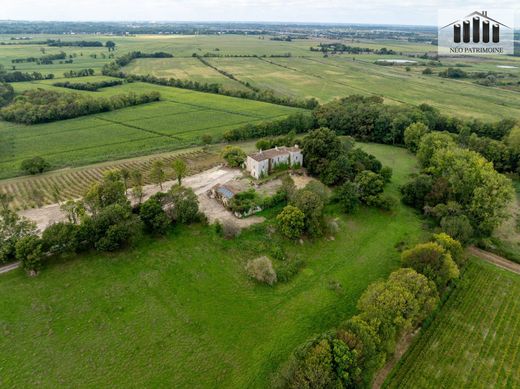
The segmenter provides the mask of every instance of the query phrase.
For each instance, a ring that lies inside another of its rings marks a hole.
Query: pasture
[[[230,241],[224,240],[208,226],[177,227],[166,239],[145,240],[132,250],[113,254],[90,254],[50,264],[39,277],[31,279],[17,271],[0,276],[0,292],[4,297],[0,303],[2,336],[0,340],[1,386],[99,386],[109,382],[115,386],[156,386],[187,387],[197,383],[198,387],[267,387],[274,372],[296,347],[314,334],[319,333],[355,313],[356,301],[369,283],[386,276],[399,265],[399,254],[395,247],[399,243],[412,244],[424,238],[421,223],[412,210],[400,205],[391,213],[363,208],[349,217],[336,214],[340,229],[335,240],[321,239],[300,244],[280,240],[289,256],[304,259],[306,266],[291,282],[273,287],[259,286],[248,279],[244,270],[245,261],[267,253],[273,243],[279,240],[266,226],[257,227]],[[404,150],[380,145],[368,145],[369,149],[385,162],[390,161],[396,175],[388,190],[395,193],[399,184],[415,168],[415,159]]]
[[[81,165],[197,146],[201,144],[200,136],[210,134],[216,142],[226,130],[250,123],[257,123],[281,118],[301,110],[292,108],[248,100],[140,83],[134,83],[110,88],[97,92],[81,92],[106,96],[133,91],[139,93],[143,91],[158,90],[163,99],[159,102],[57,122],[28,126],[18,125],[0,121],[0,178],[5,178],[20,174],[19,166],[22,160],[35,156],[41,156],[50,162],[53,168],[72,167]],[[20,91],[32,87],[55,88],[47,81],[26,83],[15,83],[16,90]],[[66,92],[71,91],[60,87]]]
[[[442,387],[465,388],[485,387],[494,388],[514,388],[520,386],[520,303],[518,299],[520,292],[520,277],[477,259],[472,259],[458,286],[428,328],[422,331],[411,347],[386,381],[385,388],[438,388]]]

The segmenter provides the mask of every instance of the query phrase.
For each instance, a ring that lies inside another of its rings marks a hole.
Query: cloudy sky
[[[364,0],[189,0],[0,0],[0,20],[80,20],[99,21],[103,20],[122,21],[134,20],[165,21],[276,21],[301,22],[362,23],[375,23],[435,25],[437,21],[437,9],[442,8],[450,8],[467,7],[482,10],[497,8],[520,9],[518,2],[511,0],[484,0],[474,4],[463,0]]]

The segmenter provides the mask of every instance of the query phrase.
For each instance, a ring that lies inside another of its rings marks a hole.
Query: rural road
[[[20,262],[16,262],[14,263],[0,267],[0,274],[5,273],[6,273],[19,267],[20,266]]]

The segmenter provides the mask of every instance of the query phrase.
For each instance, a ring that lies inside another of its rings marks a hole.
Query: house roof
[[[213,189],[223,197],[230,199],[235,196],[236,192],[234,189],[229,186],[218,184],[214,186]]]
[[[273,158],[278,156],[285,155],[289,154],[289,152],[293,152],[300,151],[299,147],[296,145],[293,147],[278,147],[263,151],[262,150],[252,154],[248,156],[257,161],[262,161]]]

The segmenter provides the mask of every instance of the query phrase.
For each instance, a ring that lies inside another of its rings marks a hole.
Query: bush
[[[269,285],[273,285],[277,280],[277,276],[270,259],[264,256],[265,257],[260,257],[253,260],[248,261],[246,265],[246,271],[249,276],[253,278],[259,282],[268,284]]]
[[[354,211],[358,207],[359,203],[359,197],[358,188],[353,182],[347,181],[341,186],[337,189],[335,195],[335,199],[340,205],[345,213],[350,213]]]
[[[290,260],[285,260],[282,262],[276,264],[275,269],[277,276],[277,282],[287,282],[292,279],[292,277],[296,275],[305,264],[304,260],[298,259],[292,259]]]
[[[156,198],[151,198],[146,201],[140,206],[139,213],[140,217],[143,222],[145,227],[148,232],[159,234],[164,234],[167,230],[170,224],[170,220],[163,209],[161,204]]]
[[[401,255],[403,266],[412,268],[424,275],[429,279],[435,282],[439,291],[442,291],[452,279],[458,278],[459,274],[459,269],[449,253],[441,246],[438,243],[432,242],[417,245],[413,248],[405,251]]]
[[[323,211],[324,205],[322,199],[315,193],[304,188],[296,191],[291,200],[291,204],[300,210],[305,216],[305,231],[312,236],[318,236],[322,234],[323,230]]]
[[[47,227],[43,232],[42,237],[43,247],[45,251],[53,255],[57,255],[67,253],[73,253],[78,250],[79,242],[79,225],[62,222],[58,222]]]
[[[23,160],[21,164],[21,169],[27,173],[33,175],[40,174],[49,169],[50,168],[50,164],[41,157],[34,157],[34,158]]]
[[[236,146],[226,146],[222,152],[222,157],[227,163],[231,167],[240,167],[244,163],[246,159],[246,155],[244,151],[240,148]]]
[[[276,219],[278,228],[281,234],[290,239],[296,239],[302,236],[305,227],[305,215],[300,209],[296,207],[291,205],[287,205],[278,215]]]
[[[390,183],[393,173],[393,169],[387,166],[383,166],[379,172],[379,173],[386,183]]]
[[[383,192],[385,183],[383,178],[378,174],[371,171],[365,170],[357,175],[354,181],[358,188],[360,200],[365,203],[374,196],[376,196]]]
[[[186,224],[196,221],[199,217],[199,203],[196,195],[192,189],[178,185],[173,185],[168,194],[171,199],[171,208],[169,211],[171,218],[179,223]]]
[[[43,258],[43,252],[42,241],[38,236],[34,235],[30,235],[22,238],[16,243],[16,259],[21,261],[23,268],[27,271],[29,275],[33,276],[37,275],[42,266]]]
[[[375,196],[369,196],[366,200],[366,204],[369,206],[375,207],[385,211],[389,211],[391,210],[396,206],[397,202],[393,197],[386,195],[380,195],[382,194]]]
[[[440,227],[442,231],[464,244],[468,244],[474,235],[474,230],[467,216],[463,215],[457,215],[455,216],[444,216],[440,221]]]

